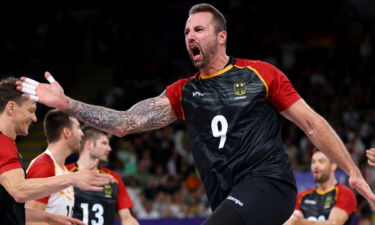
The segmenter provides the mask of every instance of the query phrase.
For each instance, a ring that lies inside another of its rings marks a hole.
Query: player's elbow
[[[12,196],[17,203],[22,203],[26,202],[26,196],[22,193],[15,191],[12,195]]]
[[[306,125],[304,129],[303,129],[306,134],[310,137],[315,135],[318,131],[321,126],[326,123],[324,119],[318,115],[316,115],[311,119],[307,121],[306,120]]]

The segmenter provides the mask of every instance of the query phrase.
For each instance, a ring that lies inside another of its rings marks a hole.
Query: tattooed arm
[[[86,104],[69,98],[64,94],[64,90],[56,80],[50,84],[39,83],[34,81],[36,84],[35,94],[37,97],[39,102],[53,108],[57,108],[86,123],[98,129],[118,136],[122,136],[133,133],[140,133],[146,131],[163,127],[171,123],[177,119],[173,108],[167,96],[165,90],[160,96],[145,100],[135,105],[129,110],[122,112],[102,107]],[[27,78],[22,76],[20,80],[16,82],[17,90],[22,91],[23,89],[23,82],[25,82]],[[46,72],[44,77],[48,80],[51,76],[50,72]],[[24,98],[30,99],[30,94],[22,94]]]
[[[173,108],[166,94],[165,90],[161,95],[156,97],[145,100],[138,103],[128,110],[126,111],[118,111],[102,107],[87,104],[68,98],[67,97],[65,107],[63,110],[72,116],[96,128],[115,135],[118,136],[122,136],[133,133],[139,133],[154,129],[157,129],[165,126],[171,123],[177,119]]]

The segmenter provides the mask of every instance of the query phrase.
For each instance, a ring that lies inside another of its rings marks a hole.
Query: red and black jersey
[[[167,87],[166,92],[177,116],[185,120],[190,143],[194,159],[205,187],[210,204],[213,210],[220,204],[236,184],[246,177],[261,176],[285,181],[296,188],[292,165],[282,142],[280,125],[277,117],[279,112],[285,110],[298,100],[300,96],[295,90],[286,76],[272,65],[260,61],[237,59],[231,57],[226,67],[222,70],[214,74],[206,75],[198,73],[193,77],[180,80]]]
[[[325,191],[320,191],[317,187],[310,189],[304,191],[298,194],[297,199],[296,210],[300,210],[304,216],[308,220],[319,221],[323,221],[328,219],[332,208],[336,207],[342,209],[348,214],[349,218],[343,225],[348,225],[352,223],[353,213],[356,209],[357,203],[355,195],[352,190],[344,185],[340,184],[336,184],[336,185],[329,189]]]
[[[127,208],[132,208],[133,204],[128,194],[124,184],[118,174],[108,169],[101,167],[96,172],[102,173],[109,174],[113,176],[116,182],[108,184],[103,186],[104,190],[99,192],[97,191],[84,191],[74,186],[75,204],[73,213],[73,217],[82,221],[88,225],[100,224],[107,225],[113,225],[115,220],[115,213],[120,210]],[[76,162],[65,166],[71,172],[75,172],[80,170],[80,169]]]
[[[11,195],[7,191],[1,184],[0,187],[0,224],[19,225],[25,225],[25,203],[17,203]],[[24,172],[26,179],[26,174],[24,165],[21,157],[15,144],[13,140],[7,136],[3,135],[0,131],[0,175],[8,171],[21,168]]]

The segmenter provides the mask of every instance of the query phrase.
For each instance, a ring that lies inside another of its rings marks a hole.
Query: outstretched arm
[[[128,110],[126,111],[118,111],[98,106],[90,105],[68,98],[66,100],[64,111],[80,120],[85,122],[92,126],[109,133],[111,133],[117,136],[122,136],[133,133],[139,133],[163,127],[171,123],[177,119],[172,106],[166,94],[165,90],[161,95],[156,97],[145,100],[138,103]]]
[[[359,170],[354,163],[350,155],[345,146],[335,132],[329,125],[326,120],[325,120],[310,108],[302,98],[288,108],[280,113],[300,127],[314,144],[318,148],[328,157],[332,160],[350,176],[349,183],[351,187],[357,189],[360,194],[367,199],[373,211],[375,211],[375,207],[373,203],[375,202],[375,196],[366,182],[363,178]]]
[[[171,123],[177,119],[173,108],[167,96],[165,91],[159,96],[142,101],[135,105],[127,111],[118,111],[102,107],[86,104],[69,98],[65,95],[61,86],[54,80],[49,72],[45,72],[45,76],[52,84],[44,84],[33,81],[27,78],[23,77],[17,83],[17,89],[25,93],[22,96],[29,99],[35,100],[50,107],[57,108],[96,128],[115,135],[118,136],[122,136],[133,133],[140,133],[146,131],[163,127]]]

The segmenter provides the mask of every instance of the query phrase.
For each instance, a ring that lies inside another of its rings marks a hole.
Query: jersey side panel
[[[27,170],[27,174],[28,178],[46,178],[55,176],[55,170],[54,163],[50,156],[44,153],[32,160]],[[49,200],[50,196],[46,196],[46,197],[39,199],[35,200],[41,203],[43,203],[47,205]]]

